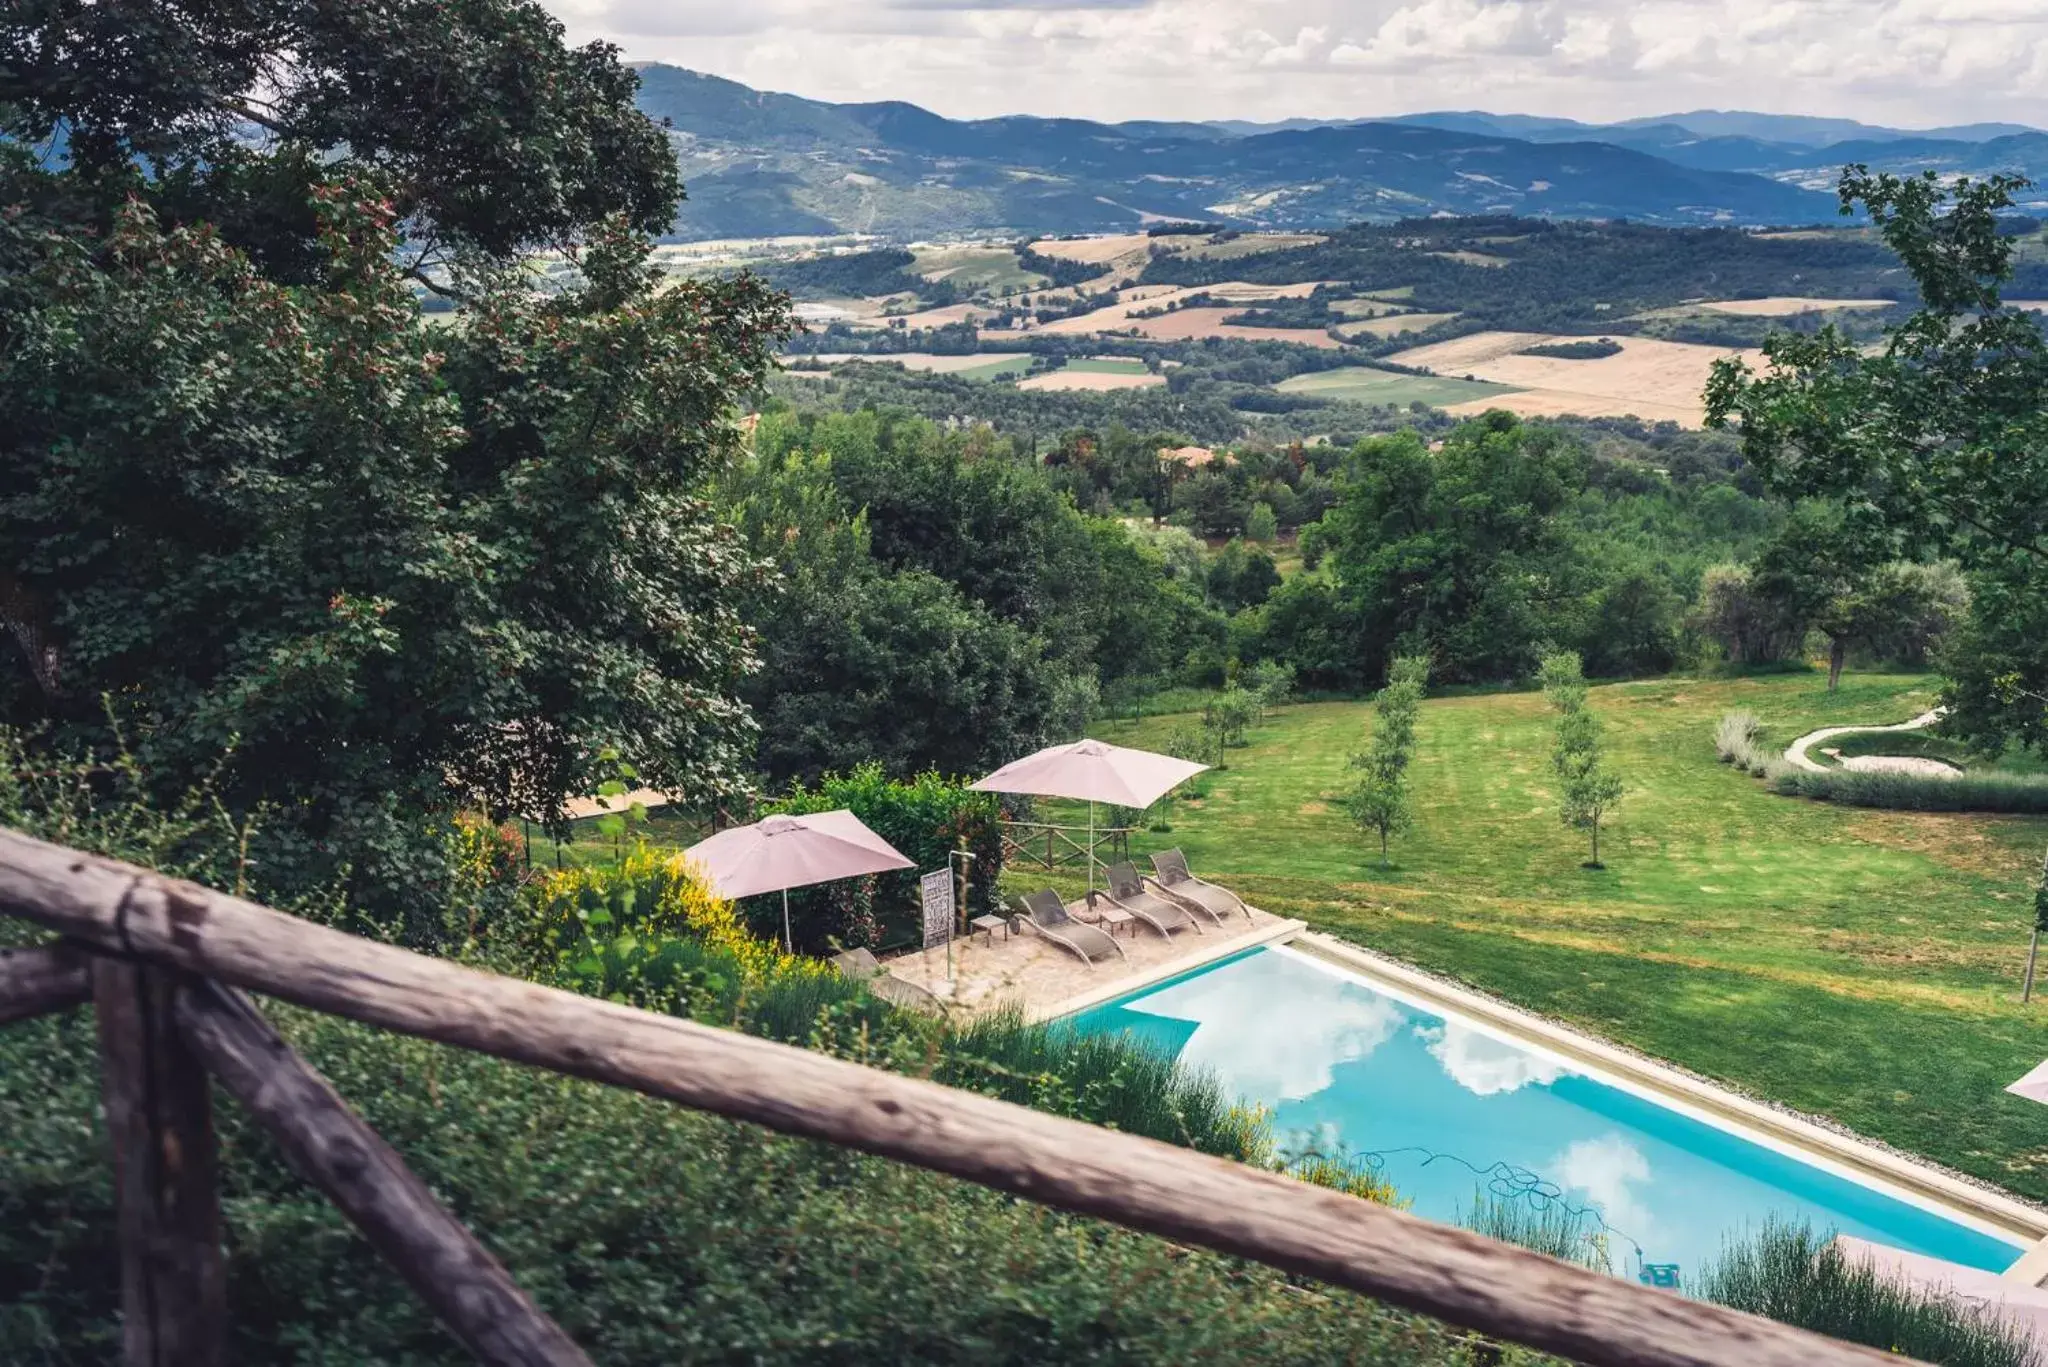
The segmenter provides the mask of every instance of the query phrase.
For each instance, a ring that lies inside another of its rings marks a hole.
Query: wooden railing
[[[1000,823],[1005,864],[1009,866],[1028,866],[1051,870],[1070,865],[1085,865],[1092,852],[1098,865],[1114,861],[1101,858],[1104,846],[1117,862],[1129,859],[1129,839],[1136,828],[1124,826],[1089,827],[1042,822],[1005,821]]]
[[[50,947],[0,952],[0,1023],[92,1002],[97,1013],[121,1242],[126,1362],[208,1367],[223,1361],[228,1330],[208,1076],[236,1099],[483,1363],[580,1364],[589,1360],[309,1065],[271,1029],[243,989],[377,1026],[624,1088],[698,1109],[925,1167],[1044,1204],[1246,1258],[1600,1367],[1899,1367],[1901,1359],[1564,1264],[1537,1254],[1273,1173],[747,1036],[486,973],[312,924],[250,902],[0,830],[0,908],[65,936]]]

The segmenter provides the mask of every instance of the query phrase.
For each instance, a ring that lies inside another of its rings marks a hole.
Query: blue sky
[[[1841,116],[1914,127],[1990,119],[2048,125],[2048,0],[1339,0],[544,0],[577,39],[607,37],[632,57],[673,62],[773,89],[833,100],[904,98],[959,118],[1029,111],[1106,119],[1356,117],[1455,107],[1559,115],[1598,121],[1705,107]]]

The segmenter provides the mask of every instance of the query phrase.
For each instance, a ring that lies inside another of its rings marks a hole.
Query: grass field
[[[1035,288],[1049,283],[1045,277],[1022,268],[1016,252],[1007,247],[971,244],[967,245],[918,249],[912,269],[928,281],[950,280],[964,290],[975,288],[993,290]]]
[[[1142,375],[1150,373],[1143,361],[1131,358],[1115,357],[1093,357],[1089,358],[1076,358],[1068,361],[1064,369],[1075,372],[1126,375]]]
[[[1418,401],[1438,407],[1477,401],[1515,392],[1511,386],[1438,377],[1414,376],[1366,367],[1346,367],[1295,376],[1276,386],[1281,392],[1373,404],[1402,406]]]
[[[1753,709],[1779,741],[1829,723],[1902,721],[1928,705],[1931,680],[1851,675],[1832,698],[1817,674],[1726,680],[1677,679],[1596,688],[1593,697],[1629,792],[1602,846],[1606,870],[1584,870],[1585,839],[1557,822],[1548,766],[1548,713],[1534,693],[1437,698],[1424,705],[1415,770],[1417,828],[1397,840],[1389,873],[1338,808],[1347,755],[1365,745],[1369,713],[1362,703],[1295,704],[1270,718],[1212,781],[1207,798],[1166,808],[1171,831],[1140,836],[1135,852],[1180,845],[1198,872],[1236,886],[1260,905],[1472,984],[1772,1100],[1818,1114],[2038,1199],[2048,1200],[2048,1114],[2000,1089],[2048,1055],[2048,1001],[2018,1004],[2032,896],[2048,821],[1849,810],[1780,797],[1714,761],[1711,728],[1725,710]],[[1117,743],[1153,745],[1188,718],[1155,718],[1097,729]],[[1018,869],[1013,884],[1045,878]]]

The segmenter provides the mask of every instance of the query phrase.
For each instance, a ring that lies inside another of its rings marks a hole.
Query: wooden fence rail
[[[696,1108],[925,1167],[1050,1205],[1323,1280],[1478,1331],[1605,1367],[1900,1367],[1902,1359],[1606,1276],[1277,1174],[763,1040],[473,970],[298,920],[243,900],[0,830],[0,907],[173,984],[173,1017],[191,1049],[418,1287],[450,1327],[484,1362],[581,1364],[585,1359],[430,1198],[330,1089],[242,1002],[210,984],[228,984],[374,1025],[633,1090]],[[517,1337],[485,1333],[490,1318],[517,1320]]]
[[[1004,821],[1000,823],[1005,866],[1027,865],[1051,870],[1070,865],[1086,865],[1092,852],[1098,865],[1106,862],[1099,853],[1105,845],[1120,860],[1129,858],[1129,839],[1135,828],[1123,826],[1088,827],[1041,822]]]

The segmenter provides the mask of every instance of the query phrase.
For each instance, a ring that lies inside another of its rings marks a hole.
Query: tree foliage
[[[1889,330],[1882,350],[1870,355],[1837,330],[1773,338],[1766,347],[1769,366],[1760,376],[1734,360],[1720,364],[1708,392],[1710,422],[1739,427],[1746,458],[1772,490],[1787,496],[1841,499],[1849,534],[1897,554],[1955,557],[1972,574],[1979,609],[1971,639],[1990,645],[2006,638],[2005,623],[1988,615],[1992,604],[2015,607],[2038,622],[2038,590],[2048,572],[2048,341],[2035,314],[2003,303],[2002,288],[2014,273],[2014,244],[1998,220],[2024,182],[2005,176],[1945,185],[1933,174],[1905,179],[1852,167],[1839,185],[1845,213],[1860,205],[1913,276],[1924,304],[1908,321]],[[1965,668],[1952,682],[1949,701],[1982,741],[2019,737],[2038,746],[2047,735],[2048,656],[2038,649],[2013,651],[2005,675]],[[2018,686],[2000,693],[1996,680],[2014,675]]]
[[[634,107],[638,78],[608,43],[567,48],[561,24],[532,0],[388,0],[372,5],[323,4],[308,0],[246,0],[230,5],[144,0],[31,0],[0,19],[0,139],[52,150],[67,172],[42,188],[52,207],[102,226],[132,194],[146,198],[169,228],[206,221],[275,280],[308,281],[326,269],[313,191],[359,171],[374,172],[389,195],[408,263],[428,271],[473,249],[501,259],[534,247],[574,245],[591,224],[614,216],[642,235],[668,231],[681,191],[667,136]]]
[[[1406,776],[1415,747],[1415,727],[1431,666],[1427,657],[1411,656],[1395,660],[1389,683],[1373,700],[1374,725],[1368,751],[1352,756],[1349,766],[1360,775],[1345,799],[1345,808],[1360,829],[1379,838],[1382,869],[1387,867],[1389,838],[1410,828],[1414,814]]]
[[[661,134],[631,109],[632,77],[602,47],[570,52],[537,6],[480,3],[345,8],[261,3],[218,15],[182,6],[42,4],[7,36],[31,59],[9,67],[0,101],[11,137],[63,135],[61,155],[0,140],[0,555],[0,611],[22,652],[0,681],[0,714],[64,744],[127,747],[166,793],[210,774],[231,811],[274,808],[260,857],[303,887],[349,872],[358,898],[387,910],[447,877],[439,820],[461,804],[550,818],[565,799],[622,776],[707,801],[746,783],[752,729],[734,691],[753,659],[732,600],[753,565],[697,496],[733,442],[732,409],[762,378],[788,318],[780,300],[749,280],[659,288],[641,229],[665,227],[677,187]],[[438,276],[472,301],[452,327],[424,328],[406,272],[445,248]],[[507,255],[545,241],[568,242],[578,270],[545,296]],[[252,111],[266,137],[239,137]]]
[[[1566,826],[1590,832],[1591,855],[1588,867],[1600,869],[1599,840],[1602,823],[1625,794],[1623,780],[1605,766],[1599,717],[1592,710],[1579,656],[1569,652],[1554,652],[1543,657],[1540,676],[1545,696],[1556,715],[1552,761],[1559,787],[1559,816]]]

